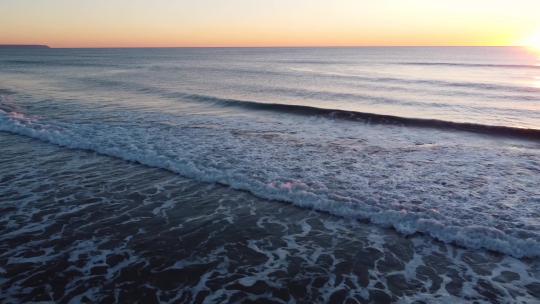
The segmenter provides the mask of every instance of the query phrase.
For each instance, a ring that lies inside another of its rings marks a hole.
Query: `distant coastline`
[[[0,44],[0,49],[5,48],[16,48],[33,49],[49,49],[50,47],[46,45],[8,45]]]

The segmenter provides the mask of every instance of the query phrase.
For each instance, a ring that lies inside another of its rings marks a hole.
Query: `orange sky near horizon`
[[[0,44],[46,44],[53,47],[183,47],[206,46],[361,46],[374,45],[387,46],[410,45],[517,45],[540,30],[540,1],[526,0],[505,1],[501,0],[460,0],[448,1],[408,0],[404,1],[392,0],[368,1],[354,0],[201,0],[195,1],[173,0],[2,0],[0,4]]]

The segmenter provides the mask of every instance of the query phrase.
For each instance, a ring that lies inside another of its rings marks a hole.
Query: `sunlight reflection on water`
[[[540,76],[535,76],[532,84],[533,87],[540,88]]]

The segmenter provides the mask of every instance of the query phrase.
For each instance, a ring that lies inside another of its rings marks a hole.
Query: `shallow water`
[[[380,303],[393,302],[444,303],[476,300],[480,303],[534,302],[540,299],[540,265],[538,259],[518,259],[481,250],[470,250],[442,243],[418,234],[405,237],[390,229],[384,229],[368,223],[345,219],[279,202],[263,200],[252,195],[223,186],[196,182],[166,171],[78,150],[69,150],[16,135],[0,133],[0,141],[4,144],[0,158],[0,231],[0,302],[56,301],[61,303],[92,302],[205,302],[311,303],[315,302]]]

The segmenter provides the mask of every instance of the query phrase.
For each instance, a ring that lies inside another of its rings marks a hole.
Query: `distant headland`
[[[5,48],[15,48],[34,49],[49,49],[50,47],[46,45],[14,45],[4,44],[0,44],[0,49]]]

